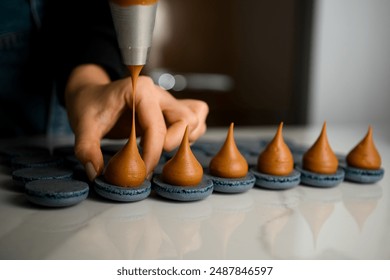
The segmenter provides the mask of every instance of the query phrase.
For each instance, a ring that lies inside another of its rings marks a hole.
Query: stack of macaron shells
[[[15,170],[23,168],[28,168],[49,167],[58,167],[63,165],[64,161],[64,159],[60,157],[49,155],[36,155],[32,156],[29,156],[17,157],[11,160],[11,165],[13,170]]]
[[[9,146],[5,146],[0,148],[0,161],[1,163],[10,167],[12,166],[12,161],[16,159],[17,158],[22,158],[34,156],[47,156],[51,155],[49,149],[40,146],[30,145],[13,145]]]
[[[40,180],[36,180],[26,183],[25,188],[25,192],[28,200],[33,203],[43,206],[52,207],[66,207],[70,206],[75,205],[83,201],[88,197],[89,191],[89,186],[86,182],[68,179],[53,179],[47,180],[44,179]]]
[[[89,186],[87,183],[73,179],[73,170],[65,167],[63,157],[57,156],[52,156],[48,150],[44,148],[32,146],[27,147],[21,146],[15,146],[6,150],[10,158],[8,164],[12,169],[12,178],[15,186],[22,187],[27,199],[31,202],[40,206],[55,207],[63,207],[75,205],[87,198],[89,191]]]
[[[29,182],[37,180],[66,179],[73,179],[73,172],[71,169],[62,167],[41,167],[35,168],[29,167],[31,168],[24,168],[18,169],[12,172],[12,176],[13,180],[16,185],[25,186]]]

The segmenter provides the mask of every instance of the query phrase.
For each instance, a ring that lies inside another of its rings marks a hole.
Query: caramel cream
[[[226,178],[235,178],[246,177],[248,170],[248,164],[246,160],[242,155],[238,149],[235,142],[233,129],[234,127],[234,123],[231,123],[226,139],[222,147],[218,153],[213,157],[209,164],[210,174],[214,176]]]
[[[129,70],[131,71],[133,91],[132,125],[129,139],[123,148],[111,158],[107,165],[104,173],[104,177],[107,182],[114,185],[125,187],[135,187],[141,185],[144,181],[146,177],[146,166],[139,153],[136,140],[135,121],[135,102],[136,96],[135,91],[138,78],[143,66],[141,65],[137,65],[135,66],[129,66]]]
[[[372,128],[373,127],[369,126],[368,131],[366,135],[348,154],[346,160],[347,160],[347,164],[353,167],[364,169],[369,169],[371,170],[380,169],[381,165],[381,158],[379,153],[377,150],[373,140],[373,135]]]
[[[155,4],[158,0],[110,0],[110,2],[112,2],[120,6],[124,7],[132,5],[151,5]]]
[[[336,173],[338,166],[338,160],[336,156],[330,146],[328,140],[326,132],[326,123],[325,121],[320,135],[316,141],[313,145],[303,156],[303,160],[302,164],[304,169],[315,173],[324,174],[331,174]]]
[[[267,146],[263,152],[259,155],[257,167],[258,171],[262,173],[280,176],[284,176],[290,174],[293,170],[294,166],[294,162],[292,154],[289,148],[285,143],[282,134],[283,122],[281,122],[275,135],[271,142]]]
[[[162,173],[162,180],[167,183],[172,185],[179,186],[194,186],[198,185],[201,181],[203,176],[203,169],[201,165],[197,160],[192,152],[190,148],[188,134],[188,126],[187,126],[181,143],[179,148],[176,154],[164,165]]]

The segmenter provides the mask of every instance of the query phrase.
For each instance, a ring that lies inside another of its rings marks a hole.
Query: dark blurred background
[[[231,121],[238,125],[262,125],[273,124],[283,121],[289,124],[307,124],[307,104],[310,49],[313,11],[313,0],[278,0],[270,1],[248,0],[161,0],[158,12],[151,57],[147,69],[154,80],[179,98],[195,98],[204,100],[209,104],[210,112],[207,122],[209,126],[227,126]]]

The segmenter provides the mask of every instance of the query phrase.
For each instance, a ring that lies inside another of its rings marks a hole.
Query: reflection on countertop
[[[1,215],[3,228],[0,238],[0,258],[5,259],[198,259],[233,259],[237,258],[260,259],[314,259],[321,258],[324,249],[330,246],[336,250],[343,250],[344,238],[366,239],[365,235],[376,235],[382,226],[378,224],[363,231],[370,218],[381,220],[382,212],[376,215],[383,193],[381,186],[358,186],[345,184],[339,188],[327,189],[318,189],[300,186],[286,191],[272,191],[260,189],[253,189],[245,193],[237,195],[214,194],[209,199],[190,203],[177,203],[161,199],[154,195],[143,201],[129,204],[111,203],[104,201],[89,201],[70,208],[50,210],[35,207],[29,204],[20,193],[9,193],[5,195],[14,195],[19,207],[18,213],[26,212],[26,215],[15,214],[13,218],[7,218],[3,211]],[[379,249],[381,240],[365,240]],[[1,209],[6,209],[6,203],[13,203],[8,200],[2,202]],[[346,253],[342,258],[354,257]],[[342,236],[338,236],[337,232],[343,232]]]

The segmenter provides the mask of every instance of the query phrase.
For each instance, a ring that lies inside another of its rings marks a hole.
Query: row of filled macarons
[[[371,126],[364,138],[346,157],[346,165],[341,165],[329,145],[326,133],[326,125],[325,123],[317,140],[303,155],[301,164],[295,164],[291,151],[284,141],[282,133],[283,123],[280,123],[274,138],[270,141],[258,156],[257,164],[248,170],[248,163],[237,147],[234,137],[233,130],[234,126],[231,124],[225,141],[221,148],[211,159],[205,171],[192,152],[188,140],[188,135],[184,134],[182,143],[171,159],[163,163],[161,170],[157,172],[151,181],[145,180],[135,186],[130,186],[114,184],[104,176],[95,180],[95,189],[99,194],[109,199],[123,201],[136,201],[147,197],[153,187],[159,195],[176,200],[197,200],[206,197],[213,191],[232,193],[243,192],[254,186],[270,189],[285,189],[293,187],[300,183],[318,187],[333,187],[345,179],[361,183],[374,183],[383,177],[384,171],[380,166],[380,156],[374,145]]]
[[[160,172],[157,172],[152,180],[152,185],[158,194],[164,197],[175,200],[196,200],[206,197],[213,191],[235,193],[246,191],[255,185],[259,187],[270,189],[285,189],[293,187],[301,183],[317,187],[334,187],[345,179],[361,183],[374,183],[383,177],[384,170],[380,166],[380,156],[373,143],[372,130],[370,126],[366,136],[347,156],[348,165],[339,165],[339,161],[329,145],[326,133],[326,122],[317,141],[303,155],[301,165],[294,164],[294,158],[289,148],[284,141],[282,134],[283,122],[278,127],[275,136],[262,151],[258,157],[257,165],[248,170],[248,162],[238,149],[234,139],[232,123],[229,129],[225,142],[220,149],[211,159],[205,171],[192,152],[188,142],[188,136],[184,134],[182,143],[169,160],[163,163]],[[120,197],[131,190],[110,183],[103,178],[97,180],[97,191],[104,196],[108,191],[112,200],[112,188],[116,187]]]

